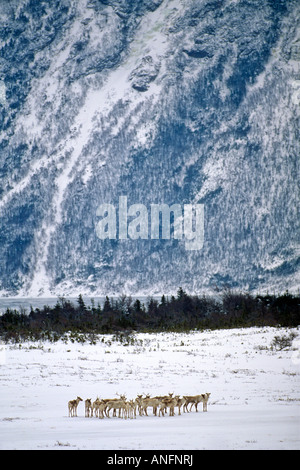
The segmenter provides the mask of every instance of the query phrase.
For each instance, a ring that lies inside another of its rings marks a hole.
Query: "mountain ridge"
[[[26,296],[74,294],[100,295],[122,292],[131,294],[173,292],[181,285],[189,292],[211,291],[222,286],[247,290],[296,290],[299,286],[299,124],[300,82],[299,9],[297,2],[197,1],[189,2],[174,0],[136,2],[84,0],[73,2],[62,0],[49,5],[45,2],[0,3],[2,22],[1,34],[0,141],[1,180],[0,294]],[[204,249],[189,253],[179,240],[99,240],[96,235],[97,209],[101,203],[117,205],[121,195],[128,196],[128,204],[205,204]]]

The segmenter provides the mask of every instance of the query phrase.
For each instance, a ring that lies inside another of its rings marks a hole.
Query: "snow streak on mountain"
[[[109,293],[172,293],[180,286],[191,292],[211,291],[226,285],[238,289],[283,291],[296,289],[299,284],[299,202],[300,112],[300,4],[296,0],[11,0],[0,0],[0,292],[4,295],[99,295]],[[98,205],[109,203],[118,208],[119,196],[127,196],[128,205],[142,204],[149,208],[153,204],[204,204],[205,223],[204,244],[201,250],[187,251],[183,240],[172,239],[100,240],[96,233]]]

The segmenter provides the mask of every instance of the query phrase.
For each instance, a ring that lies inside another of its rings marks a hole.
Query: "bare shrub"
[[[278,335],[274,337],[273,341],[271,343],[271,349],[274,349],[280,351],[287,348],[291,348],[293,340],[297,337],[297,334],[293,332],[292,332],[288,335],[284,335],[278,336]]]

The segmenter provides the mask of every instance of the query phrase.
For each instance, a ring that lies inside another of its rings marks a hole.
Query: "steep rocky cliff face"
[[[175,292],[179,285],[189,291],[202,292],[226,285],[240,289],[280,291],[299,287],[299,265],[300,49],[299,2],[291,0],[102,0],[0,1],[0,293],[13,295],[68,294],[143,293]],[[186,250],[184,240],[142,239],[98,239],[96,231],[98,206],[106,202],[118,207],[119,196],[127,196],[128,205],[143,204],[147,209],[153,204],[204,204],[204,243],[202,250]]]

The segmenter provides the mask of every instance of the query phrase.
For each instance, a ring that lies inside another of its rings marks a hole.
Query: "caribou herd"
[[[169,412],[169,416],[175,416],[175,408],[178,408],[178,415],[181,415],[181,409],[185,412],[191,412],[193,405],[197,413],[199,403],[203,403],[203,411],[207,412],[207,405],[210,393],[206,393],[197,395],[180,397],[179,395],[174,396],[173,392],[165,396],[158,396],[152,397],[148,394],[143,397],[143,395],[139,395],[134,399],[127,400],[126,395],[118,395],[118,398],[106,399],[101,399],[97,397],[95,401],[88,399],[85,400],[85,417],[89,418],[94,416],[101,419],[113,417],[117,416],[124,419],[131,418],[136,418],[137,413],[141,416],[148,416],[148,408],[152,408],[153,415],[158,416],[165,416]],[[77,416],[77,409],[80,401],[84,401],[78,395],[77,398],[68,402],[69,417],[73,417]],[[112,410],[112,415],[109,414]]]

